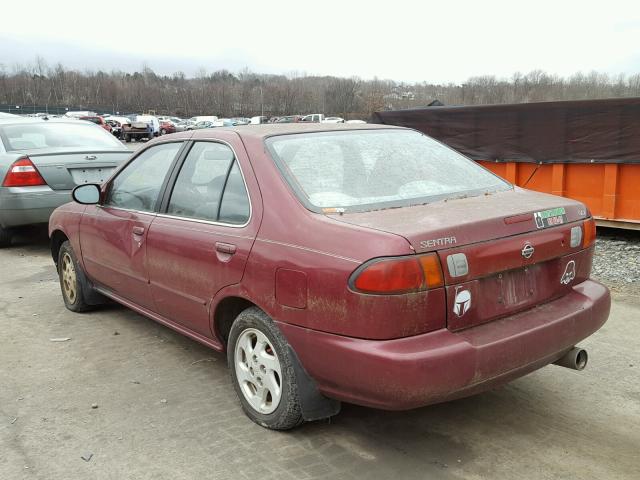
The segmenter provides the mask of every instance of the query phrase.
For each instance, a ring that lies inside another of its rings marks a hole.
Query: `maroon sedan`
[[[175,133],[176,132],[176,128],[175,124],[169,121],[163,121],[161,122],[160,123],[160,134],[162,135]]]
[[[83,116],[78,119],[83,120],[91,122],[97,124],[110,133],[112,133],[112,126],[105,121],[103,117],[99,116]]]
[[[199,130],[156,139],[140,150],[103,185],[82,185],[74,191],[75,202],[59,207],[50,219],[52,254],[58,269],[64,302],[71,311],[83,311],[110,298],[227,355],[234,385],[246,414],[267,428],[284,429],[338,413],[341,401],[385,409],[408,409],[469,395],[506,382],[553,362],[580,370],[587,363],[586,351],[574,346],[600,328],[609,316],[610,300],[607,288],[590,279],[596,224],[580,202],[516,188],[451,149],[416,131],[382,125],[311,125],[267,125]]]

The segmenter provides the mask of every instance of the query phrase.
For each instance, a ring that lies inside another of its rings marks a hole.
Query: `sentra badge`
[[[424,249],[429,248],[445,246],[449,245],[453,245],[457,243],[456,236],[451,236],[449,237],[445,237],[434,239],[424,240],[420,242],[420,247]]]

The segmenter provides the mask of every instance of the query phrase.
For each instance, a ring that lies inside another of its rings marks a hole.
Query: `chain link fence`
[[[119,111],[112,109],[108,109],[103,106],[63,106],[41,105],[0,104],[0,112],[9,113],[20,115],[32,115],[42,113],[52,115],[63,115],[70,111],[88,111],[95,112],[99,114],[103,114],[107,113],[115,115],[127,115],[132,112]]]

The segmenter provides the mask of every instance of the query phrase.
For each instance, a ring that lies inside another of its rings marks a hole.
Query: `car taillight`
[[[384,258],[374,259],[360,266],[352,275],[349,283],[352,289],[360,293],[377,294],[398,294],[414,292],[443,286],[443,275],[437,255],[431,252],[431,254]]]
[[[583,248],[587,248],[591,246],[595,242],[596,234],[596,224],[594,219],[591,218],[584,221],[583,226],[584,231],[583,234]]]
[[[16,187],[31,186],[46,185],[45,181],[34,165],[28,157],[23,157],[14,162],[10,167],[4,179],[3,184],[4,187]]]

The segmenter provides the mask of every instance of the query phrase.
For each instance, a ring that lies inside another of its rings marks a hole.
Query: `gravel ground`
[[[640,231],[628,231],[604,228],[598,228],[594,261],[592,276],[608,286],[613,290],[625,292],[640,292]]]
[[[44,231],[20,240],[11,248],[0,250],[0,450],[0,480],[159,480],[225,479],[236,480],[387,480],[391,478],[406,480],[640,480],[640,301],[637,296],[614,291],[611,317],[601,330],[580,344],[590,351],[589,366],[582,373],[551,365],[495,390],[476,396],[406,412],[387,412],[348,405],[330,421],[308,423],[289,433],[270,432],[250,422],[242,412],[229,378],[225,357],[124,307],[113,305],[78,315],[65,309]]]

